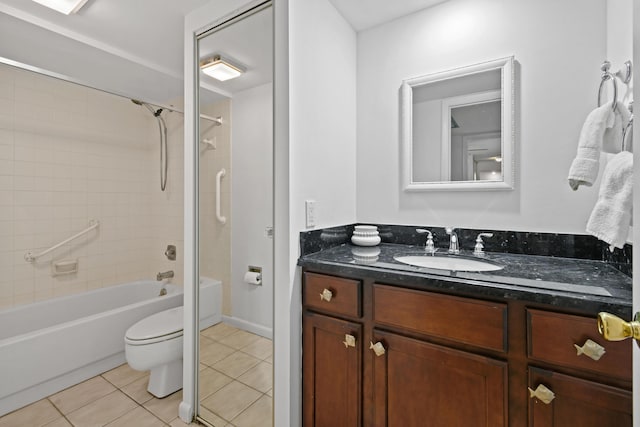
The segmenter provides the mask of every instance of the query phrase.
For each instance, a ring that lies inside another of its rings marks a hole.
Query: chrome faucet
[[[157,281],[160,281],[164,279],[169,279],[174,277],[174,271],[172,270],[168,270],[170,271],[163,272],[159,272],[157,275]]]
[[[450,235],[450,244],[448,252],[454,254],[459,254],[460,250],[459,249],[458,237],[454,230],[455,229],[451,227],[447,227],[445,228],[446,234]]]

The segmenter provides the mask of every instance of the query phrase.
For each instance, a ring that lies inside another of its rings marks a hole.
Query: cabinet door
[[[632,427],[632,393],[628,391],[537,368],[529,368],[529,388],[535,390],[541,384],[554,393],[554,398],[547,404],[534,397],[530,397],[529,404],[529,426],[534,427],[563,427],[568,426],[591,427]]]
[[[362,328],[360,324],[346,321],[306,311],[303,315],[303,418],[305,427],[355,427],[361,424],[361,398]]]
[[[379,356],[373,355],[374,377],[374,418],[376,426],[403,427],[417,426],[442,427],[459,427],[479,426],[494,427],[507,426],[507,363],[493,359],[380,331],[375,330],[373,335],[385,348],[385,353]]]

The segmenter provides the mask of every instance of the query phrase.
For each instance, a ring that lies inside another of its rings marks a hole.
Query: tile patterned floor
[[[147,392],[148,373],[135,371],[125,364],[119,367],[55,394],[0,418],[0,427],[66,427],[70,426],[81,427],[105,426],[112,427],[179,427],[187,425],[177,417],[178,406],[182,399],[182,390],[159,400]],[[272,348],[270,340],[221,323],[202,332],[201,340],[200,389],[202,417],[217,427],[271,427],[272,389]]]

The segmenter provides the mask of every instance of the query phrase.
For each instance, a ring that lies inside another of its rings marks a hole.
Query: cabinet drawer
[[[596,372],[624,379],[630,379],[632,366],[631,357],[631,345],[630,341],[612,342],[605,341],[597,332],[597,322],[595,318],[585,317],[532,309],[527,309],[528,341],[528,356],[532,359],[567,367]],[[606,349],[604,355],[597,361],[583,354],[578,356],[575,345],[582,346],[588,338]]]
[[[360,301],[361,289],[361,281],[348,279],[307,272],[304,275],[303,304],[308,308],[330,313],[339,314],[352,317],[361,317],[361,305]],[[326,290],[331,293],[330,300],[320,297]]]
[[[399,328],[404,328],[420,333],[453,340],[472,345],[501,352],[507,352],[506,331],[507,309],[506,304],[445,295],[384,285],[374,284],[374,321],[379,325],[387,325]]]

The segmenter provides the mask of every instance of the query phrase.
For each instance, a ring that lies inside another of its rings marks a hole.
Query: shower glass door
[[[240,425],[272,425],[272,395],[273,241],[272,237],[273,183],[273,107],[273,20],[271,3],[254,3],[237,16],[231,16],[200,35],[197,43],[199,74],[199,136],[197,158],[198,172],[198,267],[201,283],[198,300],[200,315],[199,352],[197,384],[197,416],[200,421],[213,426]],[[220,292],[210,294],[205,283],[220,282]],[[204,319],[204,313],[212,310],[222,314],[213,321]]]

